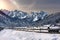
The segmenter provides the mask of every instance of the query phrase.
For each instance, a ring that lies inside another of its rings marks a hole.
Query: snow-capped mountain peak
[[[2,9],[1,13],[2,17],[1,15],[0,20],[1,22],[1,19],[4,24],[3,26],[6,26],[4,25],[9,26],[33,26],[33,23],[34,25],[34,27],[36,23],[33,22],[35,22],[39,20],[40,21],[41,20],[45,20],[43,19],[47,16],[45,15],[49,15],[45,13],[47,12],[42,11],[44,12],[33,12],[30,14],[26,13],[28,12],[18,11],[20,10],[8,11],[4,10],[4,12]],[[4,17],[3,18],[3,16],[4,16]]]

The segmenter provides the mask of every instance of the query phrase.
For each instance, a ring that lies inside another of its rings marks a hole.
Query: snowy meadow
[[[0,40],[60,40],[60,34],[56,34],[44,33],[40,33],[30,32],[20,31],[8,29],[5,29],[1,31],[0,34]]]

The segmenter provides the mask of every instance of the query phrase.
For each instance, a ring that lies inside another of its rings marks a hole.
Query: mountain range
[[[55,25],[56,23],[60,23],[60,12],[59,12],[52,14],[48,14],[48,13],[43,11],[37,12],[31,12],[29,15],[29,13],[18,10],[11,11],[5,10],[0,10],[0,27],[27,27],[25,26],[30,27],[34,27],[34,26],[38,27],[38,26],[51,24]]]

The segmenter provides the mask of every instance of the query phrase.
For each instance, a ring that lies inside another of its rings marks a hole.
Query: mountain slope
[[[45,20],[43,20],[42,24],[53,24],[60,23],[60,12],[54,14],[52,14],[48,16],[47,17]]]

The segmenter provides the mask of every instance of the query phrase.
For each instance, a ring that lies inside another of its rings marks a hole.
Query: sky
[[[28,12],[33,11],[41,11],[41,10],[49,12],[49,13],[60,12],[60,0],[0,0],[0,9],[15,10],[16,9]]]

